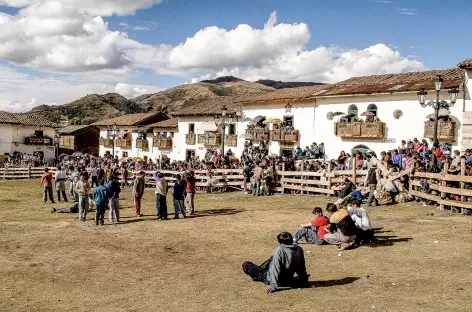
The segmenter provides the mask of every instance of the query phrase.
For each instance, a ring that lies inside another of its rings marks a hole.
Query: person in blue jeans
[[[96,206],[96,210],[95,223],[97,225],[103,225],[104,223],[104,216],[106,208],[106,206],[108,198],[108,192],[104,185],[104,180],[99,180],[99,186],[94,189],[93,193],[93,197],[95,201]]]
[[[185,195],[184,197],[186,182],[182,178],[180,174],[176,175],[176,179],[175,183],[173,187],[173,193],[174,215],[174,219],[179,219],[180,213],[185,219],[186,215],[184,201]]]

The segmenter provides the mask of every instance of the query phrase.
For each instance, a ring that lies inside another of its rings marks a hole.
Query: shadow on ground
[[[215,209],[211,210],[208,210],[196,212],[194,215],[190,216],[188,216],[188,218],[192,218],[205,217],[213,216],[230,215],[234,215],[238,213],[243,212],[243,210],[235,209]]]
[[[403,242],[407,242],[413,239],[412,237],[397,238],[397,236],[391,236],[385,235],[387,236],[375,236],[376,242],[376,243],[369,244],[368,246],[373,248],[389,246],[393,246],[394,244]]]

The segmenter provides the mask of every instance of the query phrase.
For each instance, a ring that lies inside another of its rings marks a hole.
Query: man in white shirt
[[[58,199],[59,203],[61,200],[61,193],[64,200],[66,202],[68,201],[65,190],[65,182],[67,178],[65,171],[59,166],[58,165],[55,175],[55,186],[57,191]]]
[[[98,171],[96,167],[95,165],[91,170],[91,185],[93,189],[94,185],[97,186],[98,186]]]
[[[155,191],[156,197],[157,219],[163,220],[167,220],[168,218],[167,207],[166,198],[168,190],[168,183],[163,174],[159,172],[158,177],[158,181],[156,181],[156,187]]]

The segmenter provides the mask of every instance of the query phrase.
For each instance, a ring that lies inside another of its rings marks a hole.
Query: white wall
[[[416,94],[393,94],[389,95],[374,95],[339,97],[316,99],[314,141],[318,143],[324,142],[328,158],[337,158],[342,150],[350,153],[355,146],[361,144],[367,146],[378,154],[382,151],[386,151],[394,149],[398,147],[403,139],[406,140],[415,138],[423,139],[424,133],[424,123],[427,119],[426,117],[435,111],[430,107],[422,108],[419,103]],[[326,115],[330,112],[343,112],[347,113],[348,107],[352,104],[357,104],[359,115],[366,111],[369,104],[375,104],[378,109],[378,116],[380,120],[386,123],[386,135],[383,140],[375,139],[342,139],[334,135],[334,123],[337,121],[338,117],[328,120]],[[453,149],[460,149],[463,107],[462,93],[456,104],[450,109],[452,118],[456,121],[456,131],[458,136],[456,141],[453,145]],[[395,119],[393,115],[395,110],[401,110],[403,114],[400,119]],[[447,91],[441,94],[441,98],[448,99]],[[428,94],[428,100],[435,98],[434,94]],[[393,142],[388,143],[386,139]],[[431,144],[431,139],[427,141]]]
[[[26,137],[33,135],[36,130],[43,131],[44,135],[54,139],[55,131],[53,128],[41,127],[34,127],[18,125],[0,124],[0,154],[4,154],[7,153],[12,154],[16,151],[18,152],[32,154],[38,151],[43,152],[46,159],[51,160],[55,158],[55,146],[33,145],[25,145],[24,142]]]
[[[285,106],[287,102],[278,101],[277,103],[247,104],[243,105],[243,114],[248,118],[252,119],[258,116],[264,116],[267,118],[276,118],[283,120],[284,116],[294,116],[294,121],[293,125],[295,129],[300,131],[300,136],[299,143],[292,146],[288,145],[284,147],[295,147],[300,146],[303,148],[310,145],[314,142],[314,117],[315,111],[313,101],[295,101],[289,103],[292,105],[291,112],[287,112]],[[281,147],[279,142],[271,142],[269,144],[269,154],[278,155],[280,154]],[[244,136],[240,136],[238,143],[239,146],[244,146],[245,141]],[[248,122],[245,122],[242,127],[246,129]],[[243,129],[241,133],[246,132]]]

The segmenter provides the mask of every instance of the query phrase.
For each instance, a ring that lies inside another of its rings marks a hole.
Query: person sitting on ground
[[[69,208],[63,208],[59,209],[53,208],[51,209],[51,213],[58,213],[62,214],[67,213],[72,213],[74,214],[79,212],[79,203],[75,203],[74,206],[73,206]]]
[[[344,250],[354,245],[355,243],[357,228],[349,213],[347,209],[342,205],[340,210],[334,205],[329,205],[327,208],[332,214],[330,218],[330,223],[329,228],[327,225],[327,229],[330,233],[326,233],[324,239],[328,243],[334,245],[339,245],[339,250]]]
[[[355,186],[353,182],[348,178],[346,177],[344,180],[344,182],[341,190],[339,191],[338,198],[344,198],[350,194],[355,188]]]
[[[307,274],[303,249],[299,246],[293,243],[293,238],[291,234],[287,232],[282,232],[276,237],[280,245],[276,249],[272,257],[259,266],[247,261],[242,264],[243,272],[250,276],[255,281],[263,282],[264,284],[269,285],[266,293],[271,293],[281,289],[279,287],[291,287],[293,282],[293,276],[296,273],[300,280],[300,287],[308,287],[308,276]]]
[[[329,220],[327,217],[323,216],[323,212],[321,208],[317,207],[312,211],[315,216],[310,223],[304,224],[301,225],[301,229],[294,235],[294,243],[297,243],[302,240],[308,243],[312,243],[318,245],[324,244],[324,237],[326,233],[325,226],[329,224]]]

